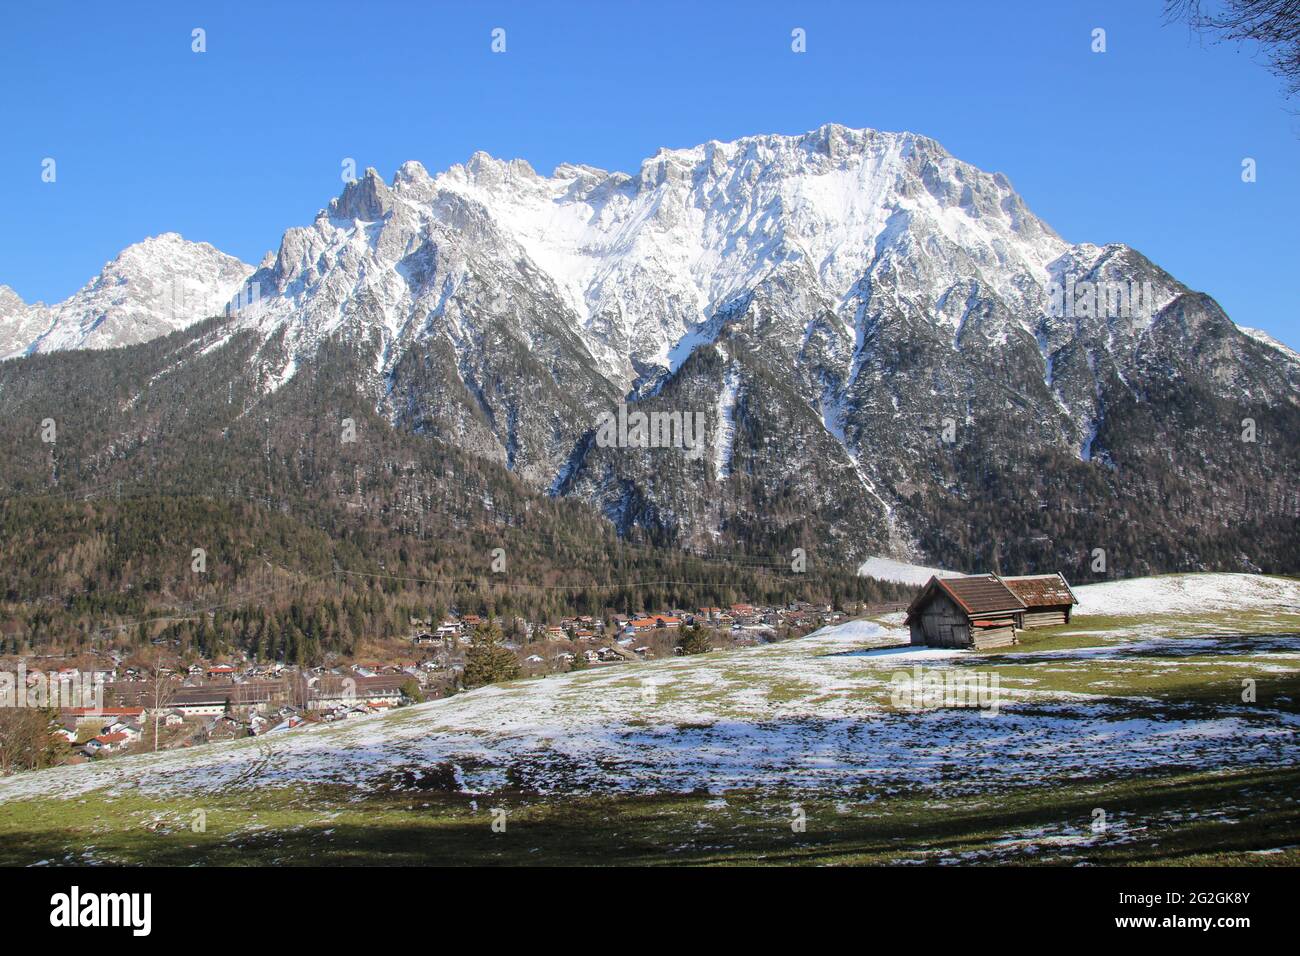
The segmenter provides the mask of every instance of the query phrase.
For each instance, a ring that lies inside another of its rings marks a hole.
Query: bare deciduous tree
[[[1269,61],[1269,68],[1285,81],[1288,96],[1300,95],[1300,0],[1222,0],[1212,12],[1202,0],[1165,0],[1165,14],[1168,21],[1185,21],[1196,31],[1213,35],[1224,40],[1238,41],[1247,40],[1258,42]]]
[[[162,675],[162,654],[160,650],[155,653],[152,666],[151,684],[148,690],[148,700],[153,719],[153,741],[152,750],[156,752],[159,748],[159,736],[161,717],[163,711],[172,700],[175,692],[175,687],[170,680]]]
[[[51,710],[21,707],[2,707],[0,711],[0,776],[24,770],[37,769],[52,765],[58,759],[58,752],[52,732],[54,715]]]

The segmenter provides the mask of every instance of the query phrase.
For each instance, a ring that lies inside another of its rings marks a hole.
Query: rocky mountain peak
[[[369,166],[360,178],[347,183],[341,195],[330,202],[329,217],[334,219],[355,220],[366,222],[376,221],[383,218],[392,204],[392,195],[388,186],[375,168]]]
[[[128,246],[106,264],[83,288],[65,301],[51,305],[35,304],[10,314],[0,339],[0,357],[75,348],[111,348],[142,342],[173,331],[220,312],[253,269],[204,242],[190,242],[177,233],[167,232]]]
[[[0,284],[0,319],[15,312],[20,309],[26,308],[27,305],[22,299],[13,289],[6,285]]]

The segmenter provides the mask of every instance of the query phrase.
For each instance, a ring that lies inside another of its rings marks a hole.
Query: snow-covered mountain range
[[[205,317],[221,313],[253,268],[205,243],[189,242],[176,233],[165,233],[130,246],[103,267],[102,271],[69,299],[55,305],[27,304],[8,286],[0,286],[0,358],[68,349],[103,349],[135,344],[184,328]]]
[[[784,338],[799,342],[810,332],[806,312],[828,310],[836,320],[825,330],[849,378],[867,284],[887,271],[893,294],[917,300],[954,334],[966,313],[949,293],[976,282],[1007,304],[1021,327],[1045,306],[1052,263],[1090,269],[1108,252],[1091,246],[1070,247],[1027,210],[1006,179],[957,161],[926,137],[827,126],[803,136],[758,136],[682,150],[661,150],[634,175],[565,164],[544,178],[522,160],[501,161],[479,152],[468,163],[432,177],[418,163],[408,162],[388,185],[371,168],[309,226],[287,231],[276,264],[259,279],[265,307],[257,313],[262,328],[285,324],[290,338],[308,345],[347,324],[362,299],[382,340],[380,369],[401,355],[403,343],[442,330],[409,320],[432,315],[470,278],[478,256],[550,298],[596,361],[603,375],[622,388],[677,368],[694,347],[717,336],[717,319],[778,280],[795,282],[809,299],[784,321]],[[444,246],[466,251],[465,257],[436,264],[436,272],[412,271]]]
[[[391,423],[498,461],[539,491],[589,500],[623,528],[639,525],[693,546],[752,535],[757,527],[817,516],[830,543],[841,552],[945,559],[969,565],[981,495],[1020,496],[1014,506],[1036,514],[1064,496],[1140,495],[1163,457],[1205,455],[1182,445],[1205,431],[1239,432],[1243,413],[1292,415],[1300,408],[1300,358],[1259,332],[1238,329],[1208,296],[1192,291],[1129,246],[1068,244],[1027,208],[1006,177],[962,163],[923,135],[850,129],[832,124],[799,136],[763,135],[656,153],[634,175],[566,164],[544,177],[521,160],[501,161],[482,153],[436,176],[410,161],[388,182],[368,169],[308,225],[286,230],[275,256],[256,269],[169,235],[131,248],[47,321],[0,295],[9,352],[112,345],[149,338],[203,317],[144,308],[164,281],[183,279],[242,305],[204,347],[251,335],[258,346],[246,372],[255,393],[271,397],[330,345],[361,357],[367,398]],[[625,400],[647,410],[705,414],[710,455],[684,456],[653,449],[604,447],[592,438],[598,418]],[[1063,519],[1031,536],[1049,550],[1061,547]],[[1268,458],[1266,486],[1283,481],[1296,463]],[[965,529],[936,526],[951,501],[964,514]],[[1292,516],[1300,505],[1281,491],[1269,508]],[[1203,464],[1189,487],[1205,486],[1219,465]]]

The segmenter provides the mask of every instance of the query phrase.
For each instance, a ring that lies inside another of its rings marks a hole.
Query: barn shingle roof
[[[1002,611],[1023,609],[1025,605],[999,578],[992,574],[959,578],[941,579],[938,585],[950,594],[968,615],[976,615]]]
[[[929,602],[934,591],[941,590],[970,618],[1003,612],[1024,610],[1026,606],[996,575],[986,574],[963,577],[944,578],[932,577],[908,609],[908,620]]]
[[[1058,573],[1051,574],[1005,577],[1001,579],[1012,592],[1028,607],[1054,606],[1079,603],[1062,574]]]

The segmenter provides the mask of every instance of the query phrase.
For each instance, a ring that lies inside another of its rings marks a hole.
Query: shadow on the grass
[[[1300,843],[1300,817],[1293,794],[1300,792],[1300,768],[1249,771],[1221,777],[1188,775],[1091,783],[1089,789],[1027,788],[943,801],[937,809],[922,794],[902,794],[868,802],[853,802],[848,813],[837,812],[835,800],[808,800],[806,795],[728,794],[721,810],[708,795],[637,797],[492,797],[472,809],[463,795],[426,800],[427,794],[372,794],[351,810],[351,820],[327,819],[326,814],[348,815],[347,803],[328,797],[316,813],[310,799],[300,805],[287,825],[228,834],[154,833],[138,828],[96,833],[53,827],[6,837],[0,856],[5,864],[78,863],[83,846],[91,845],[96,862],[168,866],[311,865],[343,866],[840,864],[970,862],[1127,865],[1205,862],[1269,864],[1285,859],[1241,855]],[[1081,843],[1029,851],[997,842],[1026,834],[1078,836]],[[1110,835],[1092,836],[1089,829],[1096,807],[1105,809],[1112,824]],[[807,812],[807,832],[794,833],[790,825],[792,802]],[[506,833],[493,832],[491,808],[508,807]]]

